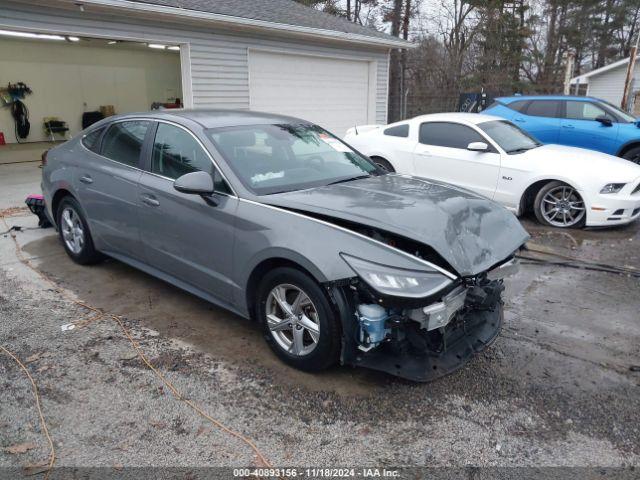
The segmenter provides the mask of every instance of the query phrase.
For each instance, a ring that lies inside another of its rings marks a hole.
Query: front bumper
[[[634,194],[612,194],[608,195],[598,194],[591,204],[588,208],[587,215],[586,226],[610,226],[627,224],[640,218],[640,193]]]
[[[474,354],[481,352],[494,342],[501,330],[503,322],[503,305],[500,301],[491,310],[470,310],[459,316],[445,327],[442,332],[443,348],[438,352],[430,350],[418,351],[414,348],[408,349],[394,350],[391,345],[385,344],[374,350],[356,357],[354,365],[365,367],[386,372],[399,377],[418,382],[426,382],[434,380],[453,372],[464,366]]]

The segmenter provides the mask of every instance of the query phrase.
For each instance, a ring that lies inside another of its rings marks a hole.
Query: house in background
[[[581,88],[580,94],[586,95],[602,99],[620,108],[622,100],[629,58],[626,58],[571,79],[571,92],[573,93],[578,84]],[[631,85],[631,93],[629,96],[629,104],[625,109],[636,115],[640,115],[640,55],[636,59],[634,74]]]
[[[81,130],[82,113],[98,110],[102,106],[113,106],[116,113],[149,110],[152,103],[173,103],[178,97],[186,107],[248,109],[292,115],[311,120],[341,136],[353,125],[387,122],[389,52],[393,49],[411,46],[405,41],[304,6],[290,0],[9,0],[2,2],[0,13],[0,86],[24,81],[34,92],[23,99],[29,110],[32,130],[26,141],[41,141],[46,139],[42,126],[44,117],[56,117],[68,123],[73,135]],[[14,125],[8,108],[0,108],[0,128],[8,142],[14,141]]]

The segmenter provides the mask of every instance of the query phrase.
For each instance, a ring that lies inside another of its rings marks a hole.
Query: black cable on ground
[[[625,275],[636,278],[640,278],[640,271],[634,269],[599,263],[586,262],[577,259],[565,261],[553,260],[547,260],[518,254],[516,257],[524,261],[523,264],[533,264],[558,266],[570,268],[611,273],[622,275]]]
[[[7,230],[3,232],[0,232],[0,236],[3,236],[8,234],[13,231],[19,232],[23,231],[32,230],[38,230],[42,228],[40,227],[28,227],[28,228],[17,225],[14,225]]]

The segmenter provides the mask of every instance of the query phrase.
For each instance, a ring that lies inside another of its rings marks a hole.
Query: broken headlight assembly
[[[367,261],[345,254],[341,254],[342,258],[369,287],[383,295],[388,296],[410,298],[420,298],[427,297],[451,285],[453,281],[438,271],[423,271],[403,269],[379,264]]]
[[[436,270],[429,271],[410,270],[379,264],[341,253],[343,258],[358,275],[349,284],[351,311],[350,318],[345,325],[345,345],[351,345],[343,351],[343,362],[384,371],[402,377],[419,381],[432,380],[460,368],[476,353],[482,351],[495,340],[501,330],[503,319],[502,294],[504,290],[503,279],[517,271],[517,261],[512,257],[477,275],[452,279]]]

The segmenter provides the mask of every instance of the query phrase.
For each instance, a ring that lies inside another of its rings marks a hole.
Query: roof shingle
[[[382,39],[399,41],[400,39],[378,31],[372,28],[366,27],[303,5],[292,0],[132,0],[138,3],[144,3],[179,8],[196,11],[276,23],[280,24],[327,30]]]

